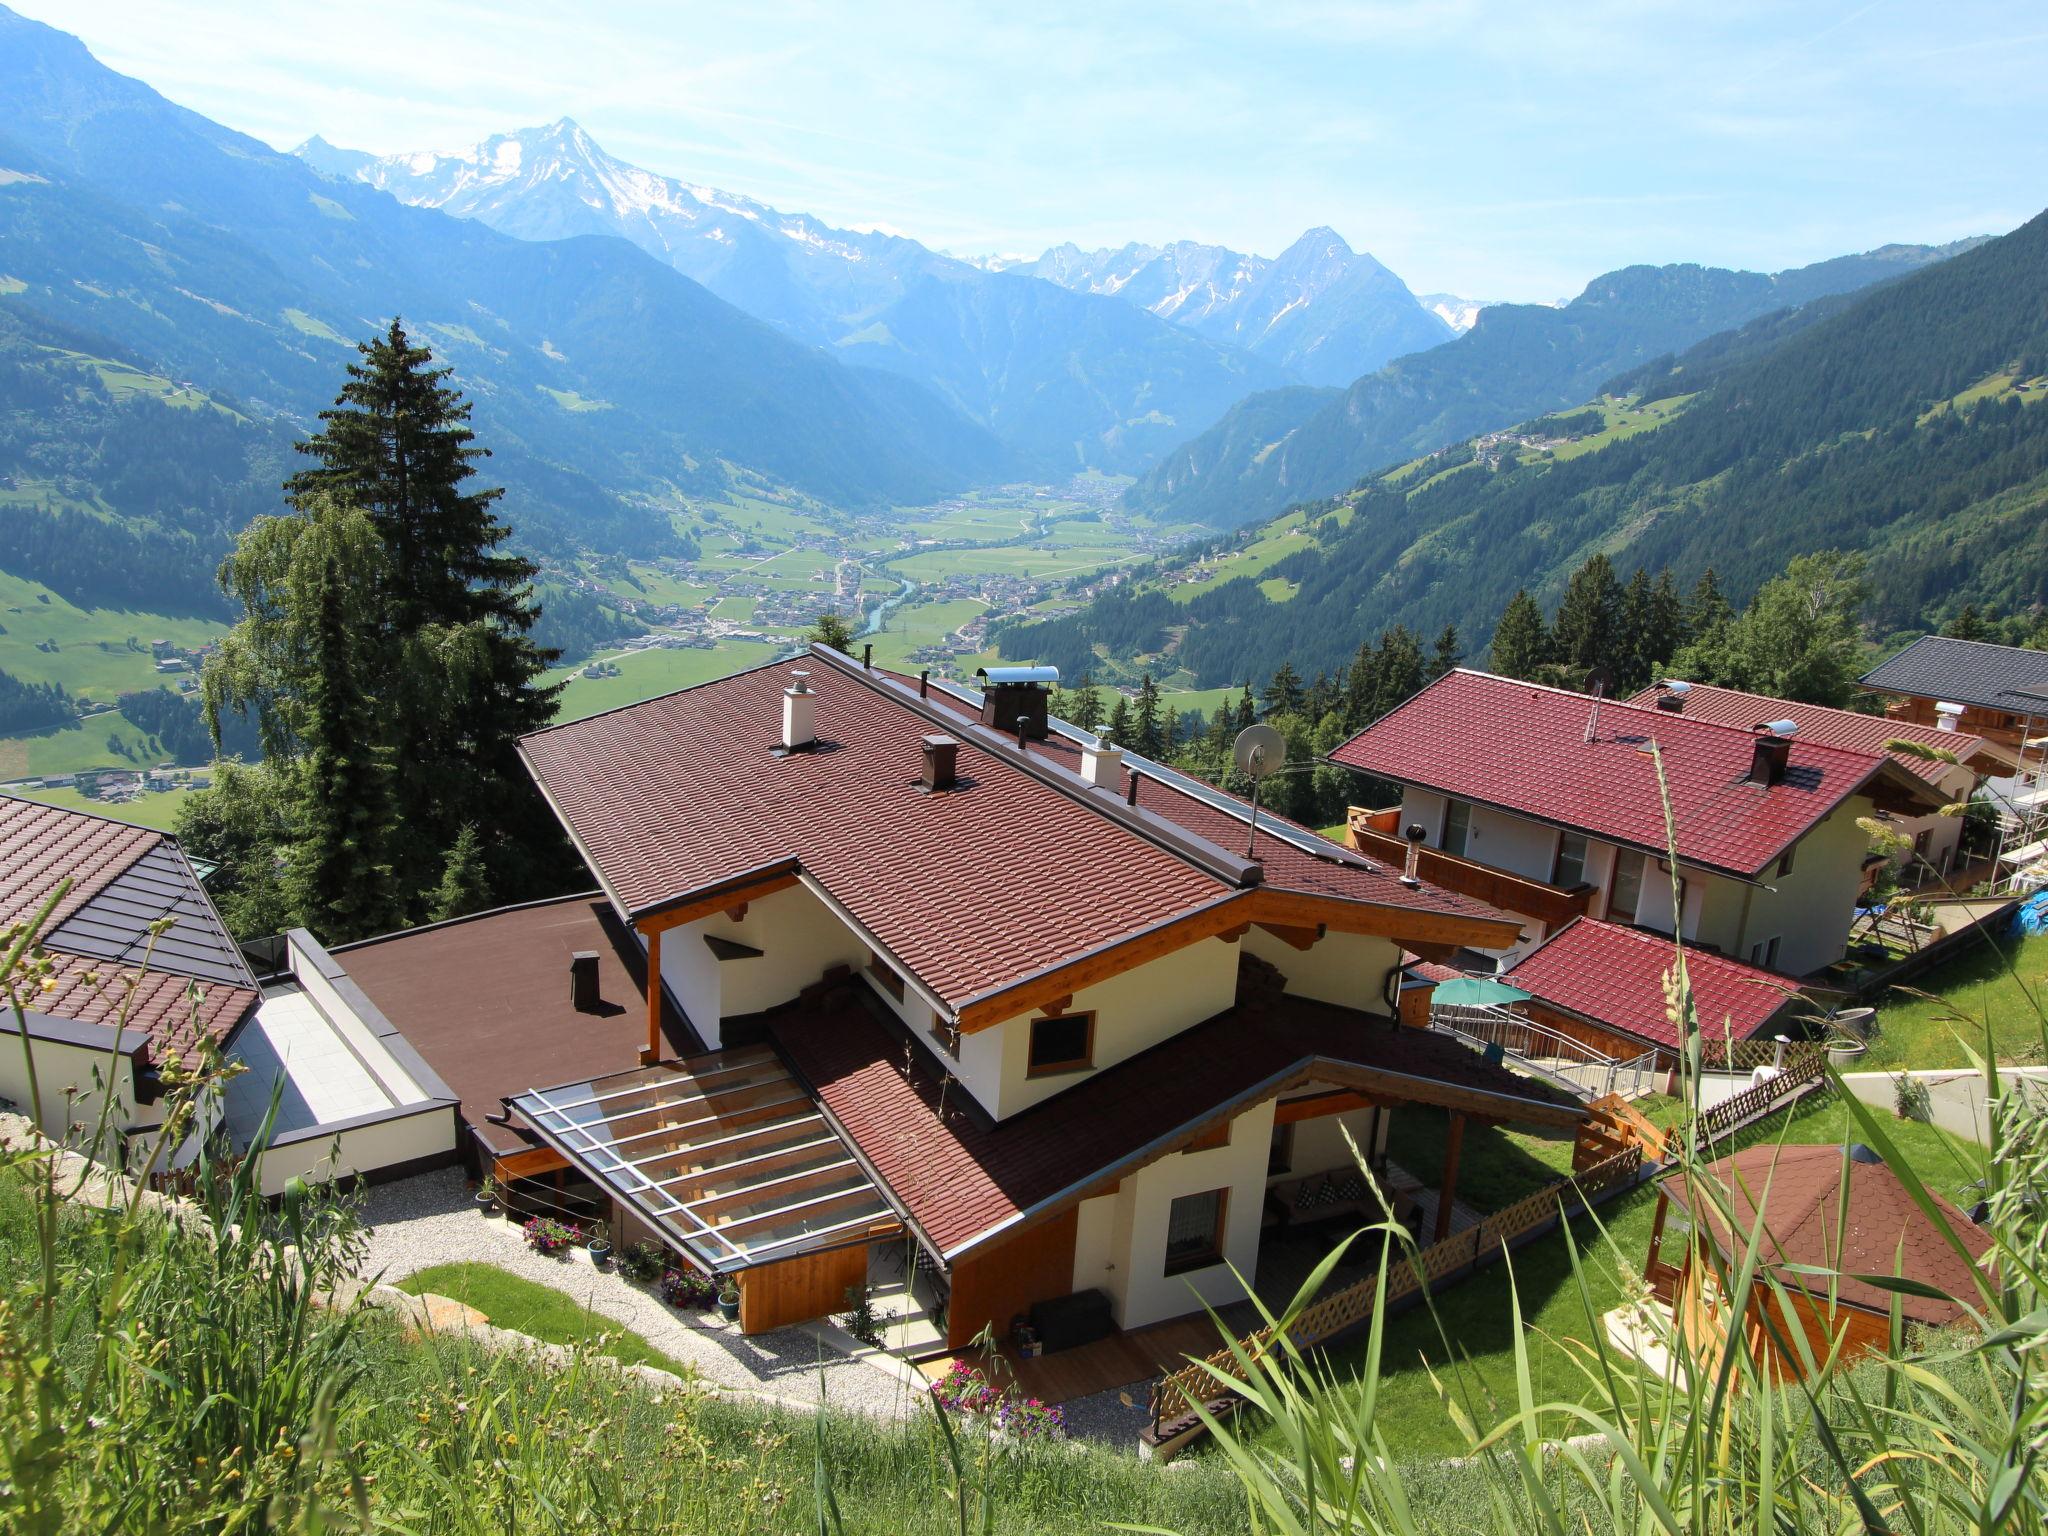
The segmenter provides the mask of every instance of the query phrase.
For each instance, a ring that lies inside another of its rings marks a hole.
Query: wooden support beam
[[[544,1147],[493,1158],[492,1176],[502,1185],[507,1182],[551,1173],[567,1166],[567,1159],[550,1148]]]
[[[1434,1237],[1434,1241],[1441,1242],[1450,1235],[1460,1157],[1465,1126],[1464,1113],[1454,1112],[1450,1115],[1441,1185],[1438,1194],[1438,1206]]]
[[[1328,930],[1327,924],[1318,923],[1312,927],[1260,922],[1257,926],[1297,950],[1306,952],[1325,936]]]
[[[1241,923],[1217,935],[1224,943],[1237,944],[1249,931],[1251,923]]]
[[[744,921],[749,910],[750,903],[743,901],[732,907],[727,908],[724,915],[732,922],[739,923]]]
[[[710,893],[681,900],[672,905],[635,918],[632,926],[645,935],[690,923],[764,897],[795,885],[798,879],[793,863],[778,872],[760,874],[748,879],[730,883]]]
[[[646,933],[647,947],[646,981],[647,1037],[639,1058],[642,1065],[651,1065],[661,1059],[663,1042],[662,1028],[663,994],[661,975],[661,949],[663,929],[656,928]]]

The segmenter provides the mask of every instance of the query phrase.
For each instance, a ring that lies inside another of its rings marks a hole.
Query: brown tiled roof
[[[1748,730],[1460,668],[1445,675],[1331,753],[1334,760],[1366,773],[1658,852],[1667,847],[1663,804],[1649,743],[1659,746],[1671,807],[1673,840],[1681,860],[1746,876],[1758,874],[1817,823],[1866,786],[1935,810],[1941,797],[1881,752],[1854,751],[1794,736],[1784,780],[1766,787],[1748,780],[1755,740]]]
[[[134,989],[126,1027],[147,1032],[156,1061],[173,1052],[189,1056],[202,1035],[221,1042],[260,1002],[253,977],[175,840],[159,832],[88,813],[0,794],[0,924],[27,920],[67,877],[73,883],[41,929],[42,948],[55,960],[57,988],[41,996],[37,1011],[87,1024],[117,1023],[122,1001]],[[201,995],[195,1012],[186,989],[195,982]],[[160,934],[151,930],[168,918]]]
[[[521,1131],[489,1122],[508,1096],[632,1068],[646,1039],[644,954],[605,898],[584,895],[492,912],[341,947],[333,952],[349,976],[461,1100],[461,1113],[475,1134],[497,1154],[515,1152],[534,1145]],[[580,950],[598,954],[601,1013],[579,1013],[571,1005],[569,959]],[[667,1008],[665,1025],[670,1055],[686,1057],[703,1049],[685,1023]]]
[[[1716,1203],[1703,1216],[1725,1251],[1732,1242],[1747,1246],[1760,1205],[1764,1214],[1764,1253],[1778,1263],[1810,1265],[1845,1274],[1899,1275],[1969,1301],[1977,1297],[1970,1266],[1937,1232],[1888,1165],[1845,1158],[1842,1146],[1764,1143],[1719,1160],[1704,1171],[1725,1188],[1736,1228],[1731,1240],[1728,1218]],[[1973,1258],[1981,1258],[1993,1240],[1946,1199],[1930,1191],[1937,1207]],[[1946,1324],[1961,1319],[1961,1306],[1911,1295],[1900,1297],[1904,1316],[1923,1323]],[[1893,1292],[1846,1278],[1837,1287],[1844,1302],[1873,1311],[1888,1312]],[[1824,1294],[1829,1283],[1825,1276],[1787,1276],[1785,1284]],[[1692,1203],[1681,1180],[1671,1179],[1665,1189],[1674,1202],[1690,1210]]]
[[[1902,768],[1931,783],[1937,783],[1957,765],[1889,749],[1888,742],[1904,739],[1951,752],[1961,764],[1968,764],[1983,750],[1984,742],[1974,735],[1895,721],[1886,717],[1785,700],[1726,687],[1692,683],[1683,695],[1683,716],[1748,729],[1765,722],[1789,718],[1798,724],[1798,736],[1821,744],[1872,753],[1887,752]],[[1670,691],[1657,684],[1625,701],[1633,707],[1652,707]]]
[[[998,1232],[1037,1206],[1071,1197],[1165,1152],[1209,1122],[1310,1079],[1344,1082],[1346,1066],[1404,1080],[1405,1096],[1429,1103],[1476,1092],[1495,1096],[1505,1118],[1525,1116],[1573,1124],[1582,1113],[1577,1103],[1483,1060],[1478,1053],[1447,1038],[1342,1008],[1284,996],[1252,1000],[1092,1077],[1060,1095],[993,1125],[962,1107],[963,1090],[949,1083],[921,1049],[882,1021],[877,1006],[843,988],[837,1001],[806,1004],[776,1017],[769,1027],[788,1060],[927,1238],[948,1256]]]
[[[1300,823],[1261,808],[1254,855],[1263,867],[1265,888],[1480,919],[1502,919],[1499,911],[1463,894],[1426,883],[1411,888],[1400,883],[1399,871],[1336,844]],[[1180,774],[1148,764],[1140,773],[1140,806],[1237,855],[1246,851],[1249,830],[1249,802],[1204,785],[1205,795],[1182,786]],[[1056,732],[1045,741],[1030,743],[1029,751],[1078,773],[1081,754],[1080,742]],[[964,720],[976,718],[968,704],[937,690],[932,697]],[[1118,776],[1118,793],[1128,793],[1129,772]],[[1229,802],[1229,810],[1212,803],[1211,795]],[[1284,827],[1294,838],[1278,835]]]
[[[776,757],[789,666],[758,669],[528,736],[520,744],[530,768],[609,893],[634,916],[759,872],[800,868],[938,998],[958,1004],[1103,949],[1231,897],[1237,886],[960,732],[959,788],[934,796],[920,792],[921,742],[934,723],[893,694],[893,685],[818,656],[809,662],[819,748]],[[1446,892],[1407,890],[1384,872],[1328,869],[1276,846],[1260,850],[1279,869],[1328,882],[1334,894],[1471,917],[1498,917],[1489,908]],[[1229,817],[1192,804],[1169,815],[1201,836],[1234,836]]]
[[[1669,1047],[1680,1043],[1665,1007],[1664,979],[1675,963],[1677,946],[1673,938],[1590,918],[1578,918],[1522,957],[1503,977],[1537,999],[1642,1040]],[[1800,984],[1794,979],[1690,946],[1686,949],[1687,969],[1702,1035],[1710,1040],[1751,1038],[1792,1001]]]

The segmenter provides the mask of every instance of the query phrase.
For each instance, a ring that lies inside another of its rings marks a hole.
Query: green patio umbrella
[[[1500,1006],[1529,999],[1532,994],[1494,978],[1463,976],[1438,984],[1431,995],[1431,1005],[1458,1006]]]

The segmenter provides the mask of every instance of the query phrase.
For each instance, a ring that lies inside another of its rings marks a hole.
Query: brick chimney
[[[1755,729],[1752,760],[1747,777],[1748,781],[1766,787],[1781,783],[1786,775],[1796,722],[1788,719],[1759,724]]]
[[[1681,680],[1667,679],[1658,683],[1658,692],[1654,707],[1665,712],[1682,713],[1686,697],[1691,689],[1691,683]]]
[[[924,735],[921,740],[923,768],[920,784],[927,792],[938,793],[953,789],[957,783],[957,758],[960,742],[949,734],[935,734]]]
[[[586,1013],[595,1012],[599,1005],[599,955],[591,950],[571,953],[570,970],[572,1005],[575,1011]]]

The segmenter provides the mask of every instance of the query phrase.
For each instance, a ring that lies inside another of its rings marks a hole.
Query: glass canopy
[[[509,1106],[535,1133],[589,1177],[651,1222],[709,1271],[730,1272],[896,1232],[901,1226],[876,1187],[779,1059],[765,1047],[716,1052],[516,1096]]]

